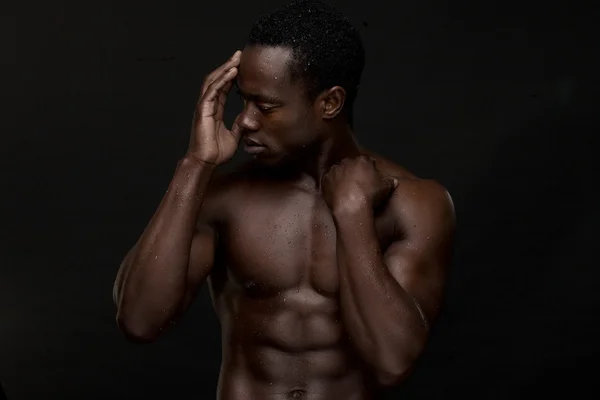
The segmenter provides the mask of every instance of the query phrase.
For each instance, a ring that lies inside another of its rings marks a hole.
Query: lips
[[[245,138],[244,139],[244,144],[249,147],[263,147],[265,146],[261,143],[253,139],[247,137]]]
[[[253,154],[257,154],[265,152],[267,148],[264,145],[257,141],[246,137],[245,139],[244,137],[244,150],[246,153]]]

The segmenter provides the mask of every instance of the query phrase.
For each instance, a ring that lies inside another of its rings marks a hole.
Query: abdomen
[[[275,398],[279,394],[303,393],[302,398],[336,398],[338,393],[352,387],[352,393],[366,393],[367,384],[362,372],[363,368],[349,343],[340,317],[337,299],[325,297],[310,288],[298,288],[266,297],[249,297],[240,292],[227,300],[228,306],[220,309],[223,334],[223,363],[220,384],[221,390],[232,390],[240,385],[252,391],[259,390],[265,398]],[[314,394],[328,392],[330,397],[307,397],[310,393]],[[222,397],[231,399],[245,397]]]

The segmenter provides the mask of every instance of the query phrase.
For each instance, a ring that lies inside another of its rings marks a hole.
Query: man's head
[[[237,83],[245,103],[244,109],[238,120],[250,138],[265,144],[279,158],[285,158],[315,144],[327,134],[332,121],[344,121],[352,125],[352,106],[356,97],[365,58],[363,46],[358,32],[347,19],[331,6],[316,0],[300,0],[291,3],[257,21],[251,31],[247,45],[243,51]]]

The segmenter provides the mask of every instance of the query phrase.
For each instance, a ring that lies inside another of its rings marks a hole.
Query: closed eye
[[[263,112],[267,112],[271,111],[277,107],[273,105],[271,105],[257,104],[257,108]]]
[[[271,111],[277,107],[276,105],[262,103],[260,100],[254,99],[254,103],[255,103],[257,108],[262,112],[267,112]],[[236,90],[236,94],[241,98],[245,106],[248,100],[248,96],[241,92],[239,88]]]

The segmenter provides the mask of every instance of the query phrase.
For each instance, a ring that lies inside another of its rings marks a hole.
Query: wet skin
[[[155,340],[163,330],[183,315],[203,282],[207,281],[222,331],[222,363],[217,395],[218,399],[374,399],[380,388],[400,384],[425,346],[430,325],[437,315],[454,231],[454,214],[451,200],[444,188],[434,181],[420,179],[394,163],[360,147],[339,116],[344,92],[333,90],[312,105],[302,95],[302,88],[287,77],[288,50],[279,48],[245,48],[240,62],[237,86],[245,106],[236,121],[241,129],[243,144],[253,158],[230,173],[219,173],[216,167],[187,156],[180,161],[168,192],[147,229],[123,261],[115,286],[119,325],[130,338],[140,341]],[[189,236],[184,234],[181,225],[188,226]]]

